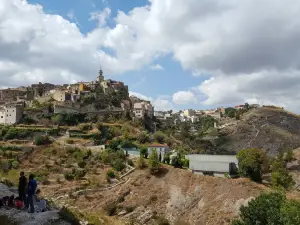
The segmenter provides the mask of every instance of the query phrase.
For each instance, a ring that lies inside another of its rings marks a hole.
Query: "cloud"
[[[74,10],[70,10],[67,14],[67,16],[70,20],[74,20],[76,18],[75,15]]]
[[[195,75],[209,74],[211,77],[202,83],[183,91],[174,94],[175,101],[180,102],[182,97],[191,92],[199,103],[206,104],[222,104],[252,100],[258,100],[266,102],[277,102],[292,110],[300,111],[300,103],[297,103],[299,86],[300,50],[298,42],[300,38],[300,0],[267,0],[263,1],[255,0],[200,0],[151,0],[146,6],[133,8],[129,13],[119,12],[115,19],[115,27],[108,27],[106,23],[111,14],[109,8],[91,14],[91,19],[99,21],[98,27],[86,34],[81,33],[77,25],[58,15],[45,13],[42,6],[30,4],[21,0],[0,0],[0,65],[8,65],[0,68],[0,82],[2,86],[14,86],[41,80],[49,82],[68,82],[68,75],[73,80],[93,79],[100,63],[106,73],[113,75],[143,68],[150,65],[161,56],[168,54],[172,55],[174,60],[178,61],[184,69]],[[24,82],[18,78],[26,78]]]
[[[94,20],[98,21],[98,27],[102,27],[106,25],[106,23],[107,19],[110,17],[111,12],[110,8],[108,8],[106,7],[103,11],[99,11],[93,12],[90,14],[90,20]]]
[[[129,91],[129,96],[135,96],[141,99],[142,100],[151,101],[152,99],[152,98],[136,92]]]
[[[159,64],[154,64],[156,65],[152,65],[149,67],[153,70],[164,70],[164,68]]]
[[[176,92],[173,96],[173,100],[172,101],[176,104],[181,105],[185,104],[189,104],[193,103],[192,104],[197,102],[196,97],[191,91],[180,91]]]

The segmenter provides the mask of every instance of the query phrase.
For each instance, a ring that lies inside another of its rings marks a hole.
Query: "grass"
[[[16,185],[18,184],[19,177],[20,171],[18,170],[9,170],[9,172],[7,173],[2,172],[4,171],[0,171],[0,178],[5,178],[11,181],[12,182]]]

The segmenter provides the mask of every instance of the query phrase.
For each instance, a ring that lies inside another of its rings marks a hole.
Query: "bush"
[[[240,209],[240,219],[233,221],[232,225],[249,225],[253,224],[270,225],[289,225],[300,224],[300,202],[293,200],[287,200],[284,194],[278,193],[271,193],[267,194],[262,194],[255,199],[250,201],[247,206],[242,206]]]
[[[166,136],[165,135],[163,132],[159,131],[157,131],[154,135],[154,139],[159,143],[163,144],[165,141]]]
[[[20,165],[18,161],[13,161],[11,164],[12,168],[14,169],[18,169]]]
[[[111,203],[107,203],[104,207],[104,209],[108,216],[112,216],[116,214],[117,206],[115,202],[109,202]]]
[[[107,178],[116,178],[116,175],[114,171],[112,170],[108,170],[106,174]]]
[[[86,162],[82,160],[83,161],[80,161],[79,160],[78,165],[80,168],[84,168],[86,166]]]
[[[142,157],[140,157],[137,161],[137,165],[139,169],[143,169],[147,167],[147,165],[144,158]]]
[[[145,132],[141,132],[138,136],[138,138],[137,138],[139,142],[139,143],[143,144],[149,142],[150,140],[150,139],[149,135]]]
[[[267,171],[269,168],[269,164],[268,159],[266,153],[262,150],[261,149],[249,148],[250,149],[245,149],[240,151],[237,155],[237,158],[239,162],[239,172],[241,176],[248,177],[257,182],[261,182],[262,173]]]
[[[64,175],[65,179],[69,181],[74,180],[75,176],[73,173],[65,173]]]
[[[126,168],[126,166],[123,161],[124,160],[118,159],[116,159],[113,163],[113,168],[118,171],[121,171]]]
[[[285,166],[285,162],[281,161],[284,159],[276,159],[272,164],[272,175],[271,173],[272,186],[276,188],[281,188],[288,189],[292,188],[295,184],[292,175],[290,175],[288,171],[284,166]]]
[[[130,159],[128,159],[127,162],[128,165],[134,167],[134,164],[132,160]]]
[[[52,143],[52,142],[49,137],[50,136],[37,136],[34,141],[34,144],[38,146],[43,145],[47,145]]]
[[[150,173],[153,174],[158,173],[160,168],[160,164],[158,155],[157,154],[156,150],[153,149],[151,155],[149,157],[149,165]]]

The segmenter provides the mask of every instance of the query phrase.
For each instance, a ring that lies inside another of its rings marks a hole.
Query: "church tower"
[[[104,78],[102,69],[101,70],[100,68],[98,77],[98,81],[100,84],[103,80],[104,82]]]

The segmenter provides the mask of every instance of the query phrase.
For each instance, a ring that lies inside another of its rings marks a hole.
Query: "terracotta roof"
[[[162,144],[151,144],[146,146],[150,147],[170,147],[168,145]]]

